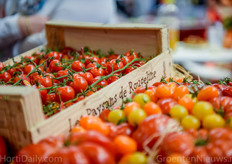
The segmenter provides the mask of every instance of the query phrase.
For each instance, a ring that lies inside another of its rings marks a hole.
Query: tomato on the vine
[[[61,87],[57,88],[56,93],[57,97],[60,99],[62,99],[60,100],[65,102],[73,99],[74,99],[75,95],[75,92],[73,88],[69,86],[63,86],[65,87]]]
[[[121,74],[114,73],[112,77],[111,75],[107,80],[108,84],[110,84],[119,79],[120,75]]]
[[[223,93],[224,96],[227,96],[232,97],[232,86],[228,86],[228,87],[224,89],[222,93]]]
[[[123,62],[120,62],[122,61],[118,59],[115,59],[111,60],[111,61],[107,63],[107,72],[110,73],[119,69],[122,69],[124,66]],[[117,73],[119,73],[118,71]]]
[[[101,60],[97,57],[93,57],[95,56],[91,57],[90,57],[85,60],[85,65],[88,65],[90,63],[94,63],[95,62],[99,64],[101,64]]]
[[[138,58],[138,54],[136,52],[132,51],[129,51],[125,53],[124,56],[128,56],[132,61],[134,58]]]
[[[123,73],[126,74],[127,74],[133,71],[134,70],[136,69],[132,66],[130,66],[124,70]]]
[[[171,98],[167,98],[165,99],[161,99],[157,101],[157,106],[158,104],[164,114],[169,114],[169,113],[171,109],[172,108],[176,105],[178,104],[177,101]]]
[[[41,85],[36,88],[41,89],[42,89],[44,90],[40,90],[40,92],[39,90],[41,98],[43,103],[46,103],[47,97],[47,92],[48,94],[47,89],[44,89],[43,88],[45,87]]]
[[[0,79],[4,81],[6,83],[13,77],[9,74],[11,73],[5,72],[0,74]]]
[[[89,162],[88,158],[82,150],[81,148],[75,146],[71,146],[69,147],[65,147],[57,150],[53,153],[51,153],[48,157],[48,159],[55,159],[53,160],[46,160],[45,164],[66,163],[64,162],[68,163],[83,164],[90,164],[90,160]]]
[[[132,126],[127,123],[123,123],[116,126],[115,124],[111,123],[107,123],[107,124],[110,128],[110,132],[108,136],[112,139],[113,139],[117,136],[119,135],[123,135],[132,136],[132,134],[134,130],[133,126]]]
[[[93,82],[93,78],[94,78],[92,74],[89,72],[87,72],[83,73],[85,72],[81,72],[77,75],[79,75],[86,79],[88,83],[88,85],[91,85]]]
[[[85,65],[81,62],[78,60],[77,60],[73,62],[71,66],[71,69],[77,72],[83,71],[84,68],[85,70]]]
[[[67,75],[68,77],[68,70],[60,70],[59,72],[58,70],[56,77],[60,79],[57,79],[62,82],[65,82],[63,81],[68,79]],[[64,78],[64,76],[65,76],[65,77]]]
[[[12,77],[16,72],[20,73],[18,72],[23,73],[19,71],[21,70],[17,70],[16,68],[11,68],[6,72],[9,72]]]
[[[46,55],[47,60],[48,59],[50,59],[55,60],[53,59],[60,60],[62,57],[62,53],[56,52],[57,51],[53,51],[49,53]]]
[[[47,77],[43,77],[39,78],[38,82],[45,87],[52,87],[53,85],[52,79],[50,77],[46,76]]]
[[[70,84],[71,88],[72,86],[73,88],[74,89],[76,93],[80,93],[85,91],[87,89],[88,85],[88,83],[86,79],[78,75],[76,76],[74,76],[73,80]]]
[[[49,93],[48,95],[47,93],[46,99],[46,103],[44,104],[50,104],[48,103],[55,102],[57,100],[58,100],[55,93]]]
[[[0,64],[0,72],[5,66],[1,61]]]
[[[124,65],[125,66],[129,63],[130,63],[132,59],[128,56],[122,56],[118,59],[120,59]]]
[[[198,96],[197,94],[197,99],[201,101],[206,101],[211,99],[215,97],[218,97],[219,96],[219,92],[217,88],[213,86],[207,86],[205,87],[199,91]]]
[[[106,79],[104,79],[102,80],[96,84],[96,85],[98,89],[98,90],[108,85],[108,83]],[[98,76],[93,79],[93,83],[94,83],[100,79],[101,77],[102,76]]]
[[[90,72],[93,76],[94,77],[100,76],[104,76],[106,73],[104,69],[100,67],[100,68],[95,67],[91,69]]]
[[[16,83],[20,80],[22,81],[20,82],[23,86],[24,84],[23,80],[31,81],[30,80],[25,74],[21,74],[21,75],[15,77],[14,82],[15,83]],[[38,76],[39,76],[39,75],[38,74]]]
[[[49,69],[53,72],[57,72],[63,69],[62,64],[59,60],[55,59],[56,60],[52,60],[49,65]]]

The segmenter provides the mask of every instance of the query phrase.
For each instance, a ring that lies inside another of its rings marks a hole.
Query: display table
[[[178,48],[174,51],[173,52],[173,57],[174,63],[178,63],[182,65],[184,67],[190,72],[208,80],[215,80],[222,79],[226,77],[231,77],[232,75],[231,67],[232,63],[232,51],[231,49],[227,49],[205,45],[200,46],[194,45],[187,45],[183,43],[179,43],[179,44]],[[228,69],[221,67],[226,65],[230,67]],[[210,62],[212,64],[201,64],[204,63],[208,63]]]

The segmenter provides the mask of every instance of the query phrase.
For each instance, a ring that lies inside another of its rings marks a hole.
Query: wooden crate
[[[130,25],[126,24],[120,25],[86,24],[65,22],[50,22],[46,24],[46,33],[48,42],[46,46],[41,46],[25,53],[20,56],[15,57],[15,61],[19,61],[21,56],[31,55],[35,51],[42,48],[52,48],[69,46],[75,49],[88,45],[91,49],[100,49],[106,53],[110,48],[119,53],[124,53],[129,50],[133,49],[137,52],[141,52],[144,57],[153,56],[155,57],[144,65],[83,100],[73,105],[61,112],[47,119],[45,119],[42,109],[42,104],[38,90],[28,87],[12,87],[0,86],[0,134],[8,139],[11,147],[17,150],[28,144],[37,142],[42,139],[51,135],[67,134],[72,127],[77,124],[79,119],[83,116],[90,115],[99,115],[102,110],[105,109],[108,103],[112,106],[121,105],[122,99],[131,95],[135,88],[141,86],[150,85],[160,80],[162,76],[171,76],[172,59],[168,45],[168,31],[164,26],[156,25],[138,25],[134,24]],[[8,60],[4,64],[12,64],[12,60]]]

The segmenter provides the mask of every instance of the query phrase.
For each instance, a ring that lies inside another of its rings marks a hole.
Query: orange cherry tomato
[[[198,95],[197,96],[198,100],[201,101],[207,101],[214,98],[219,96],[219,92],[217,88],[213,86],[208,86],[199,91]]]

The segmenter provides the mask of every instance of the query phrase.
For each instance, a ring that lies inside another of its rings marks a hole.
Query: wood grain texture
[[[0,96],[1,94],[0,103],[0,115],[1,113],[0,122],[0,135],[8,139],[9,144],[11,145],[12,151],[21,149],[24,146],[32,142],[31,134],[30,133],[30,129],[39,123],[45,120],[42,110],[42,106],[40,96],[38,90],[30,87],[18,87],[0,86]]]
[[[105,54],[111,48],[116,52],[122,54],[129,50],[133,49],[137,52],[141,52],[145,57],[150,56],[155,56],[170,48],[167,40],[168,36],[167,28],[163,25],[143,24],[122,24],[114,25],[94,23],[83,23],[61,22],[48,22],[46,25],[46,31],[48,43],[47,47],[51,48],[69,46],[78,49],[81,47],[88,46],[92,49],[101,49]]]

